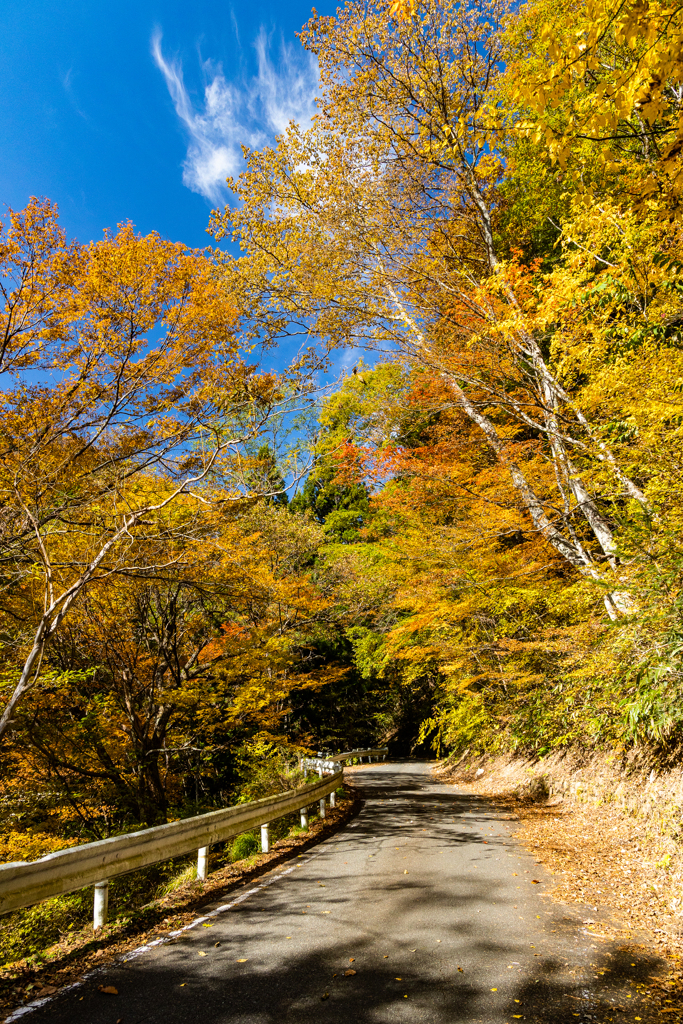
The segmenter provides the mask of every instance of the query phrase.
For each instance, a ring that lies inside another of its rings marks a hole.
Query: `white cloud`
[[[202,108],[196,110],[184,82],[182,66],[178,61],[167,61],[162,52],[160,31],[155,32],[151,41],[152,57],[163,75],[177,114],[189,137],[187,153],[183,166],[183,184],[216,204],[226,199],[225,178],[238,174],[243,167],[242,145],[260,149],[285,129],[292,120],[306,128],[315,110],[314,101],[318,91],[317,64],[312,56],[282,44],[277,65],[270,58],[269,40],[262,29],[255,43],[258,72],[252,79],[231,82],[226,79],[221,65],[207,61],[201,64],[205,82]]]
[[[314,100],[318,93],[318,77],[317,64],[310,54],[302,54],[290,46],[282,46],[280,53],[280,68],[276,70],[269,56],[269,40],[262,28],[255,44],[258,61],[257,94],[265,120],[274,133],[281,134],[292,120],[305,127],[309,125],[315,109]]]

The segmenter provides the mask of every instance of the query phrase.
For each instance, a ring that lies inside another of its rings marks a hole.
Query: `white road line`
[[[31,1013],[55,1000],[59,996],[83,986],[87,982],[121,964],[135,959],[154,948],[172,941],[173,939],[205,922],[222,914],[291,873],[298,867],[308,863],[321,854],[317,852],[299,860],[284,870],[265,880],[260,884],[241,894],[231,901],[196,919],[183,927],[127,953],[110,964],[98,967],[90,971],[77,981],[63,987],[55,994],[38,999],[18,1008],[5,1018],[5,1024],[10,1024],[25,1015]]]

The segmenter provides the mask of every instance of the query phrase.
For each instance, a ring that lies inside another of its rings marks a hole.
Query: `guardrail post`
[[[302,831],[308,828],[309,810],[315,803],[310,786],[303,785],[264,801],[231,807],[141,831],[133,839],[126,834],[48,855],[36,862],[0,864],[0,909],[4,912],[31,906],[76,887],[93,888],[93,929],[100,929],[107,923],[109,882],[122,874],[181,856],[197,856],[196,876],[203,881],[208,876],[210,844],[225,841],[244,831],[271,824],[283,816],[300,812]],[[343,768],[335,762],[324,762],[323,775],[332,772],[332,786],[343,785]],[[313,791],[328,793],[327,780],[325,785],[315,784]],[[336,796],[330,792],[329,807],[336,807]],[[199,850],[195,844],[200,837],[206,845]],[[357,753],[349,751],[344,760],[355,758]],[[302,806],[299,802],[302,798],[312,801]]]
[[[97,930],[102,927],[107,923],[108,911],[108,891],[109,881],[103,881],[95,884],[94,889],[93,929]]]
[[[336,794],[334,791],[329,794],[330,800],[330,807],[335,809],[336,805]]]
[[[319,815],[322,820],[326,817],[326,801],[324,795],[319,802]]]
[[[270,849],[269,840],[269,823],[261,825],[261,849],[262,853],[268,853]]]
[[[197,866],[197,880],[206,880],[208,873],[209,847],[201,847],[198,851]]]

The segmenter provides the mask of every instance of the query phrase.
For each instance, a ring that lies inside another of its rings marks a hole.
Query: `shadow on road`
[[[535,954],[522,925],[491,926],[491,921],[512,919],[509,903],[520,898],[490,877],[467,876],[445,879],[436,868],[413,878],[383,874],[367,856],[367,875],[354,874],[353,887],[341,872],[345,846],[377,849],[379,843],[410,836],[412,856],[440,846],[480,843],[483,857],[500,855],[511,842],[506,814],[483,800],[429,785],[423,771],[403,765],[399,779],[369,767],[351,778],[372,805],[337,837],[326,861],[321,857],[325,883],[313,904],[311,869],[292,873],[285,884],[261,891],[220,918],[220,945],[213,943],[219,930],[196,928],[173,943],[117,966],[37,1011],[29,1020],[66,1024],[190,1024],[279,1024],[283,1022],[345,1024],[492,1022],[530,1021],[547,1024],[662,1018],[637,1001],[637,988],[661,963],[609,942],[600,943],[584,929],[581,908],[552,905],[542,924],[542,952]],[[434,908],[441,948],[421,941],[417,950],[405,936],[393,937],[391,922],[404,922],[429,913]],[[299,943],[293,948],[283,943],[283,921]],[[115,985],[117,997],[97,992],[97,984]],[[486,849],[480,829],[487,827]]]

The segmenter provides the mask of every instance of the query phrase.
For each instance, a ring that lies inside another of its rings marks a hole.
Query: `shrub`
[[[259,852],[260,847],[259,841],[254,833],[248,832],[237,836],[233,842],[230,849],[230,860],[235,861],[243,859]]]

